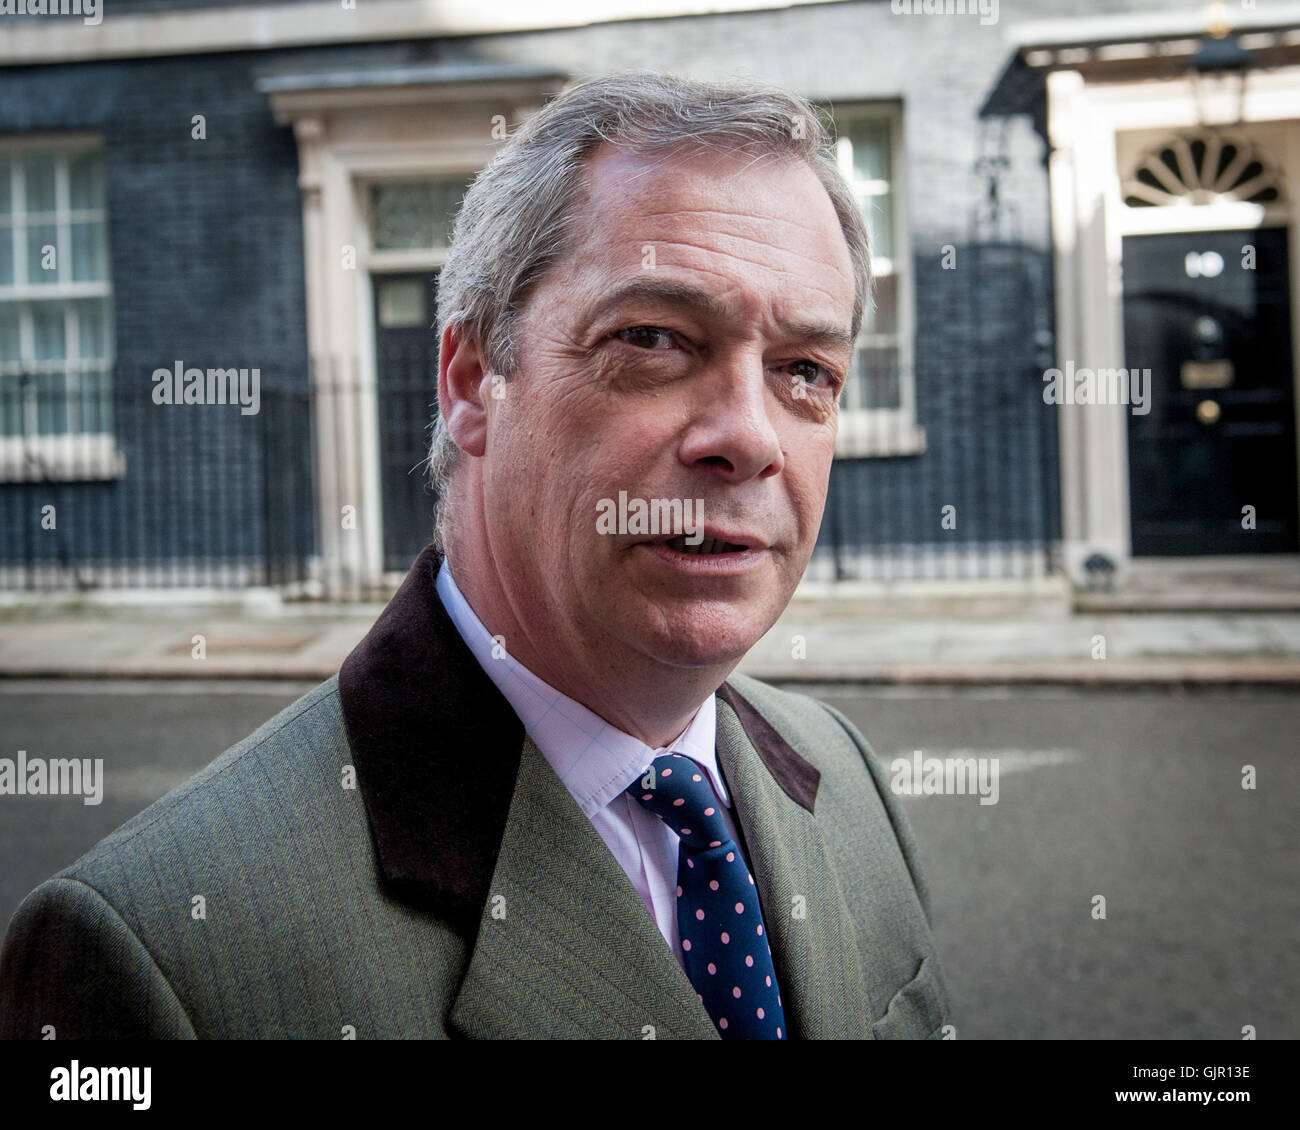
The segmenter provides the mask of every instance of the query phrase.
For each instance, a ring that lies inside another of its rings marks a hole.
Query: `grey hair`
[[[518,358],[513,333],[531,290],[570,249],[584,198],[583,175],[587,161],[604,142],[647,157],[699,147],[806,161],[828,192],[848,247],[856,283],[851,333],[856,338],[870,300],[871,272],[867,231],[853,191],[831,153],[831,133],[817,108],[804,99],[772,86],[695,81],[657,73],[639,72],[596,77],[569,88],[521,125],[473,181],[453,222],[449,254],[439,279],[437,319],[439,339],[448,324],[476,339],[492,372],[507,380],[515,374]],[[436,494],[434,541],[443,552],[450,519],[449,491],[459,452],[440,409],[435,421],[428,463],[429,479]]]

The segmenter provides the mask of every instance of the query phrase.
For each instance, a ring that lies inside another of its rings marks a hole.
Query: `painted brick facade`
[[[304,437],[308,380],[303,239],[296,144],[289,128],[277,126],[255,80],[267,74],[444,61],[491,61],[553,66],[578,76],[644,66],[706,78],[757,76],[833,106],[885,100],[902,104],[907,223],[914,291],[917,422],[927,433],[924,454],[837,461],[818,553],[828,560],[890,545],[1043,547],[1059,536],[1054,424],[1041,405],[1041,372],[1051,351],[1052,273],[1044,144],[1027,112],[1003,122],[981,113],[1014,55],[1006,33],[1020,20],[1132,10],[1131,3],[1072,4],[1005,0],[998,24],[982,28],[976,16],[899,16],[882,0],[761,12],[627,22],[507,35],[10,68],[0,72],[0,137],[87,130],[102,135],[106,149],[118,391],[150,426],[144,448],[126,448],[126,477],[106,484],[0,485],[0,529],[4,561],[104,558],[139,562],[281,553],[300,558],[312,549],[311,498],[282,495],[311,466]],[[149,403],[150,373],[180,360],[198,366],[257,366],[265,404],[259,417],[218,405],[185,411]],[[1005,127],[1008,161],[998,191],[1012,218],[995,232],[974,215],[987,187],[976,166],[994,130]],[[186,0],[121,0],[117,13],[198,6]],[[40,505],[57,500],[62,532],[57,541],[39,528]],[[944,505],[957,507],[956,530],[940,529]],[[206,141],[191,138],[192,116],[206,117]],[[942,266],[945,246],[955,250],[956,269]]]

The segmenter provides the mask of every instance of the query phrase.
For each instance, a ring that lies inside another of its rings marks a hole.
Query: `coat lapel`
[[[442,559],[430,548],[419,556],[395,597],[340,670],[338,690],[383,882],[391,896],[440,915],[473,943],[447,1022],[452,1031],[479,1037],[647,1038],[718,1038],[713,1024],[628,878],[459,636],[442,606],[434,581]],[[729,683],[719,688],[717,750],[758,888],[793,1038],[868,1036],[870,1008],[857,955],[856,932],[813,812],[820,776]],[[795,896],[802,896],[805,914],[796,917]]]
[[[533,742],[525,738],[518,779],[472,956],[448,1023],[461,1034],[478,1038],[718,1038],[710,1019],[629,879]]]
[[[718,761],[726,780],[760,897],[792,1039],[838,1039],[871,1038],[872,1008],[858,954],[857,931],[812,808],[818,774],[729,683],[718,690]],[[807,773],[794,774],[796,764],[811,772],[811,797],[808,792]]]
[[[410,905],[433,911],[462,930],[472,931],[478,922],[515,785],[524,727],[458,634],[436,591],[436,574],[442,559],[429,547],[420,556],[372,629],[341,665],[338,688],[350,746],[383,880],[388,892]]]

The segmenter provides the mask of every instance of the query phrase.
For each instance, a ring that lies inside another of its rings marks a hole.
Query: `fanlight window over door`
[[[1123,201],[1130,207],[1190,206],[1223,203],[1271,204],[1282,199],[1282,181],[1279,171],[1264,159],[1250,139],[1206,129],[1195,133],[1177,135],[1145,151],[1123,183]]]

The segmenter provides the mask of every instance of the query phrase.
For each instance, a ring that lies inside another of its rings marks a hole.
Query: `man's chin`
[[[644,652],[665,665],[689,669],[734,668],[766,632],[774,619],[759,618],[751,611],[714,603],[674,609],[666,615],[662,613],[643,627],[641,643]]]

